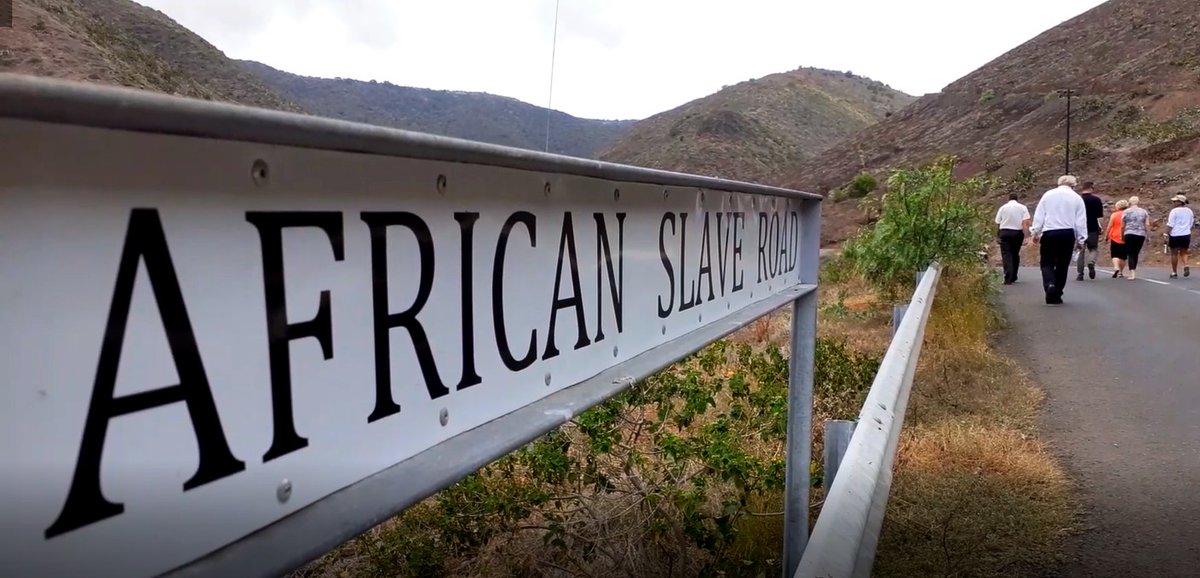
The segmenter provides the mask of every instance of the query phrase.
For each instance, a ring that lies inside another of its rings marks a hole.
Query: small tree
[[[882,297],[892,299],[911,288],[914,272],[924,269],[935,260],[950,268],[958,266],[979,266],[978,252],[989,237],[986,215],[979,199],[993,187],[993,180],[981,177],[961,182],[953,178],[953,169],[956,159],[948,157],[918,168],[896,170],[888,180],[888,191],[880,201],[878,222],[846,243],[843,253],[847,263],[880,291]]]

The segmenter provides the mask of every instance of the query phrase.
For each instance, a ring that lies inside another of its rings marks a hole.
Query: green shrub
[[[852,198],[860,198],[865,196],[876,190],[878,186],[878,182],[873,176],[864,173],[857,176],[852,180],[849,186],[850,194]]]
[[[875,355],[857,351],[848,346],[845,341],[817,338],[815,356],[814,395],[816,413],[832,419],[852,420],[856,419],[877,373],[882,359]]]
[[[993,101],[996,96],[994,90],[990,89],[986,89],[981,95],[978,101],[980,105],[985,105]]]
[[[772,344],[762,347],[720,341],[574,418],[570,423],[474,474],[347,546],[363,565],[354,575],[381,577],[444,575],[527,575],[547,567],[575,568],[582,574],[655,575],[766,575],[779,573],[778,544],[770,543],[751,552],[733,548],[751,516],[781,530],[783,518],[777,513],[761,513],[757,504],[777,502],[784,485],[789,363],[783,348]],[[881,362],[877,355],[858,353],[844,342],[818,338],[816,345],[815,382],[818,415],[854,417]],[[533,560],[480,555],[524,536],[541,545]]]
[[[888,192],[881,201],[878,221],[845,244],[843,255],[856,271],[875,287],[885,299],[894,299],[911,288],[914,272],[927,268],[935,260],[947,267],[979,265],[978,252],[989,237],[988,219],[979,200],[992,190],[994,185],[991,179],[956,180],[953,176],[954,158],[949,157],[915,169],[896,170],[888,181]]]
[[[1024,193],[1029,191],[1036,186],[1039,174],[1037,170],[1031,166],[1025,165],[1016,170],[1011,178],[1005,181],[1004,188],[1009,192]]]

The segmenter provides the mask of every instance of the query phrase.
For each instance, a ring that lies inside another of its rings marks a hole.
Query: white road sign
[[[0,119],[0,409],[0,499],[5,507],[0,555],[5,576],[154,576],[199,558],[393,464],[797,284],[801,233],[800,200],[446,162]]]

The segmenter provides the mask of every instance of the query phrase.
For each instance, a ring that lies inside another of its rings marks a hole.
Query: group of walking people
[[[1057,187],[1044,193],[1031,217],[1027,207],[1019,202],[1017,193],[1010,195],[1010,200],[997,211],[995,220],[1003,265],[1005,286],[1016,282],[1020,260],[1020,252],[1029,237],[1039,248],[1043,288],[1047,304],[1061,304],[1073,258],[1079,282],[1085,279],[1085,266],[1088,279],[1095,279],[1102,234],[1108,242],[1113,268],[1112,278],[1135,279],[1140,257],[1154,222],[1146,209],[1139,206],[1140,199],[1136,196],[1116,201],[1113,212],[1104,223],[1104,202],[1095,194],[1093,182],[1085,182],[1078,193],[1076,176],[1060,176]],[[1175,195],[1170,200],[1174,206],[1166,219],[1165,249],[1171,256],[1171,278],[1178,278],[1181,265],[1184,278],[1190,276],[1189,255],[1192,229],[1197,223],[1184,195]]]

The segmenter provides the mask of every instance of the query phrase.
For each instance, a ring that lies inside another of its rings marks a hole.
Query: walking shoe
[[[1084,276],[1082,272],[1080,272],[1076,278],[1077,281],[1082,281],[1084,278]]]
[[[1093,264],[1089,264],[1088,266],[1089,274],[1089,278],[1091,279],[1095,279],[1096,277],[1096,272],[1095,265]]]
[[[1190,275],[1190,266],[1184,266],[1184,277],[1189,277]]]
[[[1176,273],[1171,273],[1169,276],[1170,279],[1176,279],[1178,278],[1178,274]]]
[[[1117,278],[1121,276],[1121,272],[1119,271],[1114,271],[1112,275],[1112,278]]]

